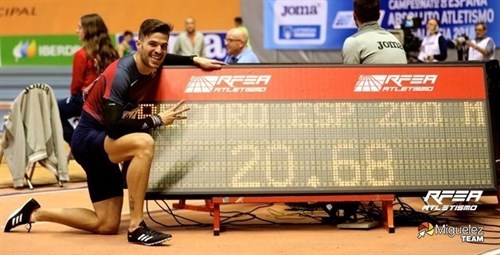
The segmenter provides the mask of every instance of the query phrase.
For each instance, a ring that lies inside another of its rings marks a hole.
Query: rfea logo
[[[481,190],[429,190],[426,195],[423,199],[425,203],[422,209],[424,211],[474,211],[477,209],[477,205],[473,204],[472,205],[466,204],[473,200],[476,202],[480,201],[483,191]],[[443,201],[445,199],[451,199],[451,202],[457,203],[459,204],[444,204]],[[432,201],[435,204],[431,204]]]
[[[432,92],[439,76],[435,74],[393,74],[391,75],[360,75],[354,89],[354,92]]]
[[[185,89],[185,93],[260,93],[265,92],[271,79],[271,75],[216,75],[212,76],[192,76]]]

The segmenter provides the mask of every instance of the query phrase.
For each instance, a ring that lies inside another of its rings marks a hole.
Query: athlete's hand
[[[194,64],[205,70],[216,70],[221,69],[223,65],[228,65],[224,62],[222,62],[217,60],[200,57],[194,57],[193,60]]]
[[[191,109],[189,108],[178,109],[184,102],[186,100],[181,100],[173,106],[167,110],[158,114],[161,118],[165,126],[170,125],[176,120],[188,119],[187,118],[186,116],[182,116],[181,114]]]

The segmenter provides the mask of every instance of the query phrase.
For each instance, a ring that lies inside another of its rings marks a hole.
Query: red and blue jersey
[[[86,112],[102,124],[104,119],[104,107],[107,100],[111,101],[122,106],[125,111],[130,111],[137,108],[138,104],[142,101],[157,79],[159,75],[154,76],[150,75],[144,75],[139,72],[133,56],[127,56],[117,60],[108,66],[104,72],[96,79],[95,83],[91,88],[87,95],[83,109]]]

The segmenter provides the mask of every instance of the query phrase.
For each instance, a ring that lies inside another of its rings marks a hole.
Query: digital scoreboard
[[[431,189],[470,189],[493,190],[495,186],[494,162],[490,118],[484,67],[477,64],[463,65],[345,66],[338,65],[286,66],[231,66],[212,72],[189,68],[169,68],[162,71],[158,82],[140,109],[142,116],[163,111],[182,99],[191,110],[184,114],[189,118],[152,131],[156,149],[149,182],[148,197],[175,196],[209,197],[215,195],[288,195],[309,194],[426,192]]]

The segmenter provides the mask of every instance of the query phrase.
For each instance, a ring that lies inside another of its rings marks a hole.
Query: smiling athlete
[[[50,221],[99,234],[116,234],[119,229],[124,194],[122,174],[118,166],[119,162],[130,161],[126,178],[129,194],[130,220],[128,231],[128,242],[148,245],[158,245],[170,239],[171,235],[149,229],[143,221],[143,208],[154,151],[154,140],[145,130],[171,124],[176,120],[187,119],[181,114],[189,110],[189,108],[180,109],[183,100],[164,112],[142,119],[135,119],[124,117],[134,115],[127,112],[134,110],[145,96],[153,87],[166,58],[169,35],[172,29],[170,25],[155,19],[148,19],[141,23],[136,53],[113,62],[86,91],[87,95],[80,120],[72,139],[72,152],[76,161],[86,170],[88,187],[94,210],[81,208],[65,209],[52,209],[42,208],[33,198],[29,201],[9,218],[4,231],[8,232],[13,228],[23,224],[30,224],[37,221]],[[189,61],[193,62],[192,58],[184,57]],[[214,64],[207,60],[206,65]]]

